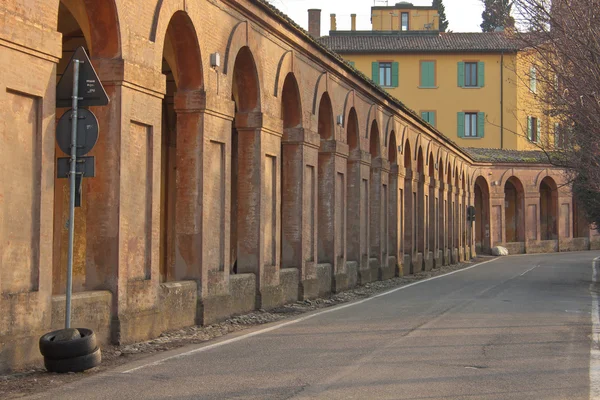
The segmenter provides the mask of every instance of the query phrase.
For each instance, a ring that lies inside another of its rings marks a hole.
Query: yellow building
[[[439,17],[438,10],[430,6],[416,6],[407,2],[400,2],[392,6],[381,6],[372,7],[371,12],[372,29],[375,31],[439,31]]]
[[[533,149],[543,142],[553,142],[554,124],[549,124],[536,98],[539,87],[531,57],[519,42],[509,32],[475,33],[442,33],[435,31],[425,32],[421,26],[425,20],[433,22],[437,30],[437,18],[431,7],[413,7],[408,9],[406,4],[400,3],[393,7],[372,7],[373,31],[330,31],[330,35],[320,38],[321,43],[340,54],[355,67],[399,99],[447,136],[462,146],[469,147],[517,149],[522,150]],[[397,30],[399,24],[385,18],[387,10],[397,13],[409,12],[409,30]],[[389,32],[390,22],[393,29]]]

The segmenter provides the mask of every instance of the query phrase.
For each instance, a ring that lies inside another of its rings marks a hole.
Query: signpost
[[[66,299],[65,329],[70,328],[71,314],[72,280],[74,235],[74,211],[76,206],[80,205],[81,183],[84,176],[93,177],[95,173],[94,157],[82,157],[94,147],[98,138],[98,122],[93,113],[85,109],[79,110],[79,106],[85,107],[108,105],[109,99],[84,49],[81,47],[76,50],[58,84],[56,100],[57,107],[72,107],[60,120],[57,129],[57,139],[60,149],[71,156],[58,159],[58,178],[64,178],[68,177],[70,181],[69,222],[69,235]],[[68,164],[68,172],[64,170]],[[68,129],[70,121],[70,136]]]

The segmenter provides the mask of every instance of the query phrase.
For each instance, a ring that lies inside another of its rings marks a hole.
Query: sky
[[[371,30],[370,15],[370,9],[374,4],[374,0],[267,0],[290,17],[303,28],[308,30],[308,9],[314,8],[322,10],[321,19],[321,35],[327,35],[330,27],[330,14],[335,13],[337,17],[337,30],[350,30],[351,13],[357,14],[357,30]],[[481,32],[480,25],[482,21],[481,17],[483,6],[480,0],[444,0],[447,18],[449,22],[449,30],[456,32]],[[431,0],[406,0],[417,6],[431,6]],[[386,1],[377,1],[377,6],[386,6]],[[401,0],[389,0],[389,6],[393,5]]]

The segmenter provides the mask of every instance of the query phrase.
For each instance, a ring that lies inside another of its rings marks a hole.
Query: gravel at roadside
[[[220,323],[204,326],[195,326],[163,333],[157,338],[148,341],[127,345],[102,347],[102,365],[86,372],[77,374],[61,374],[47,373],[43,367],[37,366],[26,369],[7,375],[0,375],[0,399],[13,399],[52,389],[79,379],[112,369],[119,366],[157,352],[174,349],[190,344],[202,343],[228,334],[263,324],[275,322],[293,317],[311,311],[365,298],[421,280],[459,270],[483,261],[489,260],[494,257],[479,257],[470,261],[450,266],[445,266],[434,270],[388,280],[369,283],[351,290],[335,294],[328,298],[300,301],[283,306],[269,311],[259,310],[246,314],[232,317]]]

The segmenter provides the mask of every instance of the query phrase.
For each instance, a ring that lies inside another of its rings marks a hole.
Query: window
[[[436,87],[435,67],[436,67],[435,61],[421,61],[421,71],[420,88],[432,88]]]
[[[477,128],[478,124],[477,122],[478,114],[476,113],[465,113],[465,131],[464,136],[467,137],[478,137],[477,132]]]
[[[402,12],[401,15],[401,31],[408,31],[409,29],[409,13],[407,12]]]
[[[527,136],[530,141],[536,143],[538,142],[540,138],[541,124],[540,120],[536,117],[528,117],[527,124]]]
[[[559,123],[555,123],[554,126],[554,143],[556,148],[564,148],[565,142],[564,132]]]
[[[530,69],[530,91],[533,93],[537,93],[537,73],[536,68],[532,66]]]
[[[383,63],[379,63],[379,82],[380,86],[391,86],[392,67],[392,63],[390,62],[381,62]]]
[[[422,112],[421,113],[421,118],[433,126],[436,126],[436,112],[434,111],[424,111]]]
[[[485,112],[458,112],[458,138],[484,138],[485,122]]]
[[[481,88],[485,86],[485,62],[458,62],[458,87],[477,88]]]
[[[355,67],[355,62],[353,61],[348,61],[349,64],[353,67]]]
[[[372,62],[372,80],[378,84],[383,87],[398,87],[399,66],[397,62]]]
[[[477,63],[471,62],[467,62],[469,63],[465,63],[465,86],[468,87],[478,87],[478,79],[477,81],[478,74],[477,67],[478,67]]]

